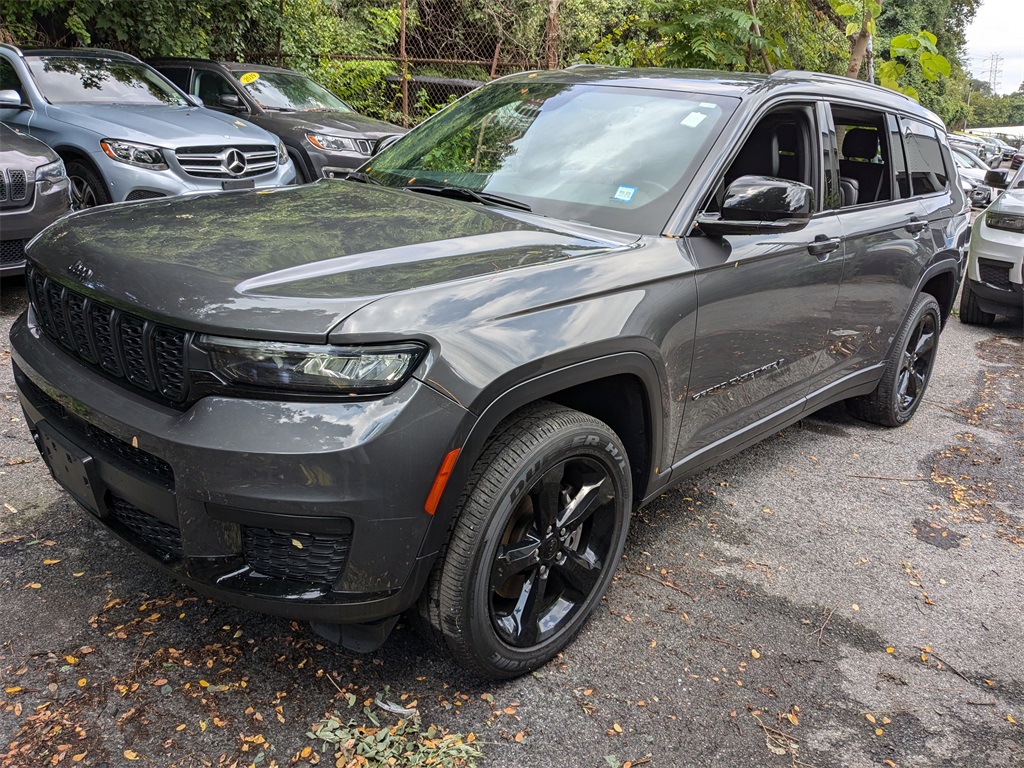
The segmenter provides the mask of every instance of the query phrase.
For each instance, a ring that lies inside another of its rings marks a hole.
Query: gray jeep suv
[[[0,275],[19,274],[24,272],[26,243],[48,225],[70,210],[70,185],[62,160],[47,146],[38,140],[22,135],[0,122]],[[4,96],[0,92],[0,104]]]
[[[76,213],[48,231],[30,248],[30,307],[11,329],[15,375],[27,422],[54,477],[100,522],[194,589],[225,601],[302,620],[350,648],[373,648],[408,609],[426,636],[480,676],[510,677],[542,665],[566,645],[599,603],[615,572],[632,511],[682,479],[831,403],[846,400],[862,418],[893,427],[907,423],[921,403],[959,282],[967,210],[939,119],[902,95],[849,79],[795,72],[761,75],[582,68],[511,76],[486,85],[406,134],[349,178],[260,193],[213,194]]]
[[[72,182],[73,206],[78,209],[106,203],[164,197],[188,192],[266,187],[292,183],[296,172],[281,141],[253,124],[200,107],[157,72],[131,55],[106,50],[82,49],[23,50],[0,43],[0,90],[14,92],[19,98],[12,103],[0,102],[0,119],[49,144],[63,159]]]

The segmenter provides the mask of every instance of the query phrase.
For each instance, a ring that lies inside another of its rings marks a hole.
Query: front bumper
[[[30,315],[22,315],[11,329],[16,384],[29,426],[56,479],[103,524],[166,571],[206,595],[253,610],[321,623],[366,623],[397,615],[415,602],[437,553],[420,550],[433,519],[423,509],[440,462],[466,423],[467,411],[413,378],[398,392],[380,399],[348,402],[292,402],[221,397],[205,397],[183,412],[158,404],[79,364],[31,324]]]

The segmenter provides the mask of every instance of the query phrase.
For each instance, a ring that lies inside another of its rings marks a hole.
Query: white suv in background
[[[967,324],[992,324],[997,314],[1018,320],[1024,320],[1024,279],[1021,274],[1024,260],[1024,166],[1008,179],[1012,172],[1005,170],[993,170],[986,173],[985,182],[994,188],[1004,190],[987,210],[977,216],[973,226],[966,273],[960,304],[960,321]]]

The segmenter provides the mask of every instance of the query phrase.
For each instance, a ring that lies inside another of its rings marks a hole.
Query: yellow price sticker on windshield
[[[245,85],[247,85],[259,79],[259,74],[255,72],[250,72],[243,74],[240,78],[240,82]]]

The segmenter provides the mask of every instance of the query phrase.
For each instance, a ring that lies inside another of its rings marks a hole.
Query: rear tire
[[[462,666],[483,677],[495,679],[515,677],[542,666],[568,645],[597,605],[609,586],[624,546],[632,504],[631,476],[624,446],[610,427],[590,415],[544,402],[521,410],[500,425],[471,472],[445,552],[440,556],[418,606],[418,617],[426,633]]]
[[[991,325],[995,320],[995,314],[983,311],[978,304],[976,295],[971,288],[969,280],[965,279],[963,283],[959,307],[959,316],[961,323],[971,325]]]
[[[890,359],[874,393],[848,400],[848,408],[857,418],[888,427],[901,426],[910,420],[922,401],[936,359],[941,322],[940,308],[934,297],[928,294],[919,294],[893,345]]]

